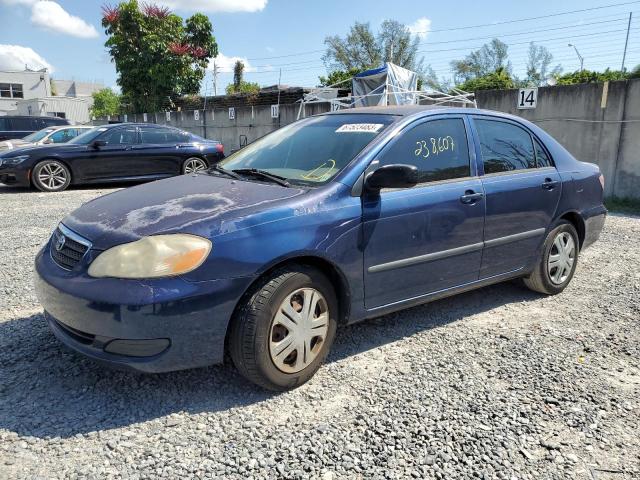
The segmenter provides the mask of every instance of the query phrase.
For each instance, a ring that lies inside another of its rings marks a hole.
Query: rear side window
[[[387,149],[379,158],[380,165],[399,164],[415,165],[420,173],[420,183],[466,177],[470,175],[470,160],[465,127],[462,119],[443,119],[424,122],[402,133],[398,140]]]
[[[32,119],[26,118],[12,118],[10,119],[12,130],[19,131],[33,131],[41,129],[37,126],[36,126]]]
[[[3,118],[0,117],[0,130],[9,130],[9,128],[7,124],[7,119]]]
[[[475,119],[475,123],[479,137],[485,174],[506,172],[524,169],[535,168],[536,164],[534,150],[531,135],[524,129],[512,124],[500,121]]]
[[[536,158],[536,163],[538,168],[548,167],[552,167],[553,163],[551,159],[544,149],[538,141],[534,139]]]
[[[127,128],[118,128],[110,129],[102,135],[99,139],[105,141],[109,145],[128,144],[132,144],[137,143],[137,133],[136,128],[131,127]]]

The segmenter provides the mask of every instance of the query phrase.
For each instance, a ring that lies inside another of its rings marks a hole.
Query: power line
[[[485,27],[509,24],[554,17],[605,9],[640,3],[640,0],[636,0],[634,1],[612,4],[576,10],[561,12],[539,16],[504,21],[485,24],[446,28],[445,29],[431,30],[428,32],[419,32],[422,33],[431,33],[446,32]],[[324,52],[326,49],[317,49],[288,54],[265,57],[251,57],[246,60],[268,60],[280,58],[285,58],[310,54],[315,53]]]

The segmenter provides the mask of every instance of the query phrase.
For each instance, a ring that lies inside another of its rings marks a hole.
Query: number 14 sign
[[[536,108],[537,102],[537,98],[538,88],[522,88],[524,89],[519,89],[517,107],[519,109],[532,109]]]

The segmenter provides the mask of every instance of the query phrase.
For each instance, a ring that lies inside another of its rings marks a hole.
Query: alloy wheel
[[[187,174],[193,173],[204,170],[208,168],[208,166],[204,160],[197,158],[190,158],[185,162],[184,169],[184,173]]]
[[[575,259],[576,250],[575,242],[571,234],[567,232],[560,232],[554,240],[549,255],[547,263],[549,277],[552,283],[559,285],[563,284],[571,273]]]
[[[269,341],[269,352],[274,365],[281,371],[287,373],[296,373],[302,370],[315,360],[322,349],[324,341],[327,335],[329,323],[329,313],[327,301],[318,290],[311,288],[302,288],[288,295],[279,307],[272,322]]]
[[[50,190],[55,190],[65,185],[68,179],[65,169],[60,165],[56,163],[47,163],[42,166],[38,172],[38,179],[41,185]]]

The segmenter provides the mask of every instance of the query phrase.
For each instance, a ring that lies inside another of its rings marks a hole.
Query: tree
[[[233,84],[234,92],[239,92],[243,80],[244,64],[239,60],[237,60],[234,65],[234,69]]]
[[[557,75],[555,78],[558,85],[569,85],[585,83],[599,83],[607,81],[622,80],[630,78],[630,74],[617,70],[610,70],[608,67],[605,71],[599,72],[587,70],[577,71],[561,75]]]
[[[92,116],[99,118],[99,117],[114,116],[119,114],[121,110],[121,96],[116,93],[110,88],[104,88],[98,91],[97,91],[92,94],[93,100],[93,105],[91,108],[90,112]]]
[[[384,62],[390,62],[416,72],[421,75],[423,71],[423,58],[418,56],[419,38],[412,35],[406,25],[394,20],[385,20],[376,35],[371,29],[369,23],[362,23],[356,22],[345,37],[334,35],[325,38],[326,51],[322,58],[329,72],[329,77],[320,77],[320,83],[332,85],[331,78],[339,81],[350,72],[360,72],[372,68],[381,66]]]
[[[198,92],[210,58],[217,56],[218,48],[212,33],[212,25],[205,15],[196,13],[184,22],[181,17],[170,12],[168,8],[146,3],[139,7],[137,0],[128,0],[115,7],[103,6],[102,24],[108,38],[105,44],[115,64],[118,75],[117,81],[126,102],[134,111],[141,112],[157,111],[177,97]]]
[[[542,86],[549,76],[558,76],[562,70],[561,65],[556,65],[553,69],[549,70],[550,65],[553,59],[553,56],[546,47],[536,45],[532,41],[529,46],[527,65],[527,76],[523,83],[523,86]]]
[[[343,70],[335,70],[328,74],[327,77],[321,76],[319,78],[320,86],[326,87],[335,85],[338,88],[347,90],[350,92],[352,87],[351,82],[347,81],[359,73],[364,70],[357,68],[353,68],[347,71]]]
[[[455,60],[451,62],[451,66],[454,73],[454,79],[455,83],[463,83],[473,79],[486,76],[498,71],[499,69],[509,76],[511,75],[511,64],[508,60],[508,46],[495,37],[491,42],[483,45],[480,49],[473,51],[461,60]]]
[[[236,84],[231,84],[227,85],[226,90],[226,94],[229,95],[236,93],[247,94],[256,94],[260,91],[260,87],[258,83],[254,82],[247,82],[243,80],[236,88]]]
[[[458,86],[459,89],[469,92],[473,92],[481,90],[504,89],[514,88],[516,86],[514,81],[508,71],[504,67],[500,67],[493,72],[467,80]]]

